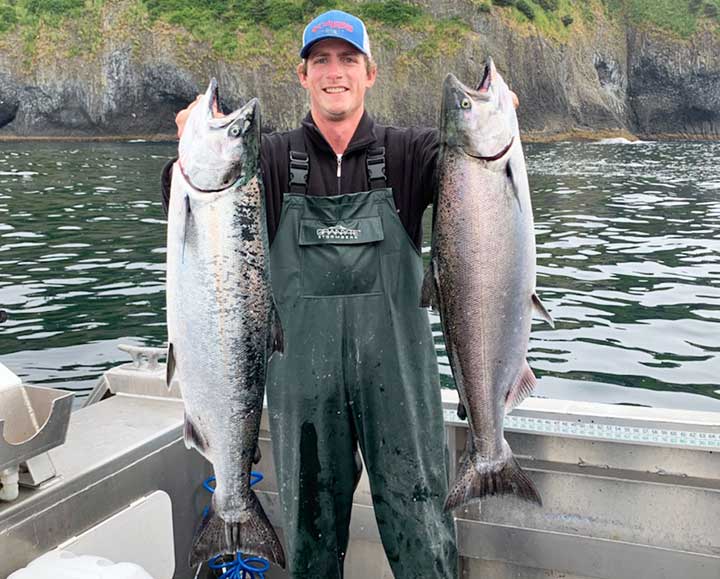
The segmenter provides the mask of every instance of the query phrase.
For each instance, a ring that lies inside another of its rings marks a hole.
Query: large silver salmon
[[[257,452],[268,353],[282,349],[282,336],[273,307],[268,272],[268,242],[262,185],[259,179],[260,109],[256,99],[224,118],[213,118],[212,108],[217,105],[217,83],[213,80],[204,96],[191,112],[179,144],[179,157],[173,168],[168,220],[167,265],[168,384],[175,374],[179,380],[185,406],[185,445],[198,449],[213,465],[217,482],[210,510],[196,532],[190,556],[191,567],[220,553],[234,554],[237,550],[264,557],[284,567],[285,557],[277,536],[250,485],[250,471]]]
[[[434,205],[432,257],[423,285],[422,304],[439,310],[450,364],[457,387],[462,409],[466,412],[470,429],[467,448],[458,468],[457,478],[446,499],[445,509],[451,509],[487,495],[513,493],[524,499],[541,504],[541,500],[534,484],[517,463],[503,435],[504,414],[528,396],[535,384],[535,378],[526,360],[533,307],[542,308],[535,292],[535,249],[532,211],[525,165],[511,92],[489,58],[482,83],[476,90],[466,87],[451,74],[444,81],[441,119],[441,150],[439,160],[439,188]]]

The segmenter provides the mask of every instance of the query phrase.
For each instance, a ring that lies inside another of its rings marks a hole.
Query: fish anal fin
[[[174,352],[174,348],[172,342],[170,342],[168,348],[166,364],[166,387],[170,388],[176,367]]]
[[[436,279],[434,273],[434,268],[432,260],[425,272],[422,285],[420,307],[430,307],[436,311],[439,311],[439,304],[437,294],[437,288]]]
[[[202,435],[188,415],[185,413],[184,428],[183,435],[186,448],[190,449],[194,448],[198,450],[204,456],[208,448],[208,444],[206,438]]]
[[[532,295],[532,302],[535,310],[541,318],[542,318],[554,329],[555,325],[553,319],[535,292]]]
[[[536,385],[537,380],[532,370],[526,361],[523,369],[516,383],[510,390],[506,398],[506,413],[509,412],[516,407],[526,398],[532,393]]]

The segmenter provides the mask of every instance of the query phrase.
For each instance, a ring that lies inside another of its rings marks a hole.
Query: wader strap
[[[289,192],[294,193],[307,194],[309,167],[309,157],[306,152],[304,137],[302,131],[292,131],[290,135],[289,168]]]
[[[289,166],[289,192],[307,194],[309,167],[309,157],[305,151],[305,145],[302,132],[292,133],[290,137]],[[369,189],[387,188],[387,182],[385,168],[385,146],[367,149],[366,161]],[[377,141],[384,144],[384,128],[376,128]]]
[[[366,161],[369,189],[387,188],[385,168],[385,146],[370,148],[367,151]],[[376,132],[377,142],[384,145],[385,141],[385,132],[383,127],[376,127]]]

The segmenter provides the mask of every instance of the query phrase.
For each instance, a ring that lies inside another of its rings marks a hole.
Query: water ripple
[[[609,142],[600,145],[569,143],[526,147],[535,214],[538,257],[538,291],[557,322],[554,331],[539,321],[533,326],[529,360],[540,380],[537,395],[584,400],[701,409],[720,409],[720,341],[720,143],[646,143],[631,145]],[[159,169],[174,152],[172,144],[131,143],[113,144],[0,144],[0,306],[9,310],[10,318],[0,329],[0,353],[4,362],[27,380],[86,392],[104,370],[126,359],[116,347],[120,342],[158,346],[166,342],[164,307],[165,221],[159,198]],[[437,315],[430,315],[444,386],[453,386]],[[426,213],[424,249],[430,245],[430,212]]]

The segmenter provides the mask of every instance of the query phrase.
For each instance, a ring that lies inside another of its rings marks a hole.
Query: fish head
[[[188,117],[179,144],[179,162],[186,180],[198,191],[219,191],[229,187],[239,181],[246,181],[257,173],[259,160],[260,134],[260,110],[258,100],[254,98],[241,107],[228,115],[216,118],[212,111],[220,108],[217,80],[212,79],[207,90]]]
[[[501,159],[510,149],[515,137],[519,137],[518,125],[511,91],[498,72],[491,58],[487,58],[483,77],[477,89],[473,89],[463,84],[452,74],[448,74],[444,81],[441,124],[441,140],[445,146],[461,148],[468,155],[490,161]]]

